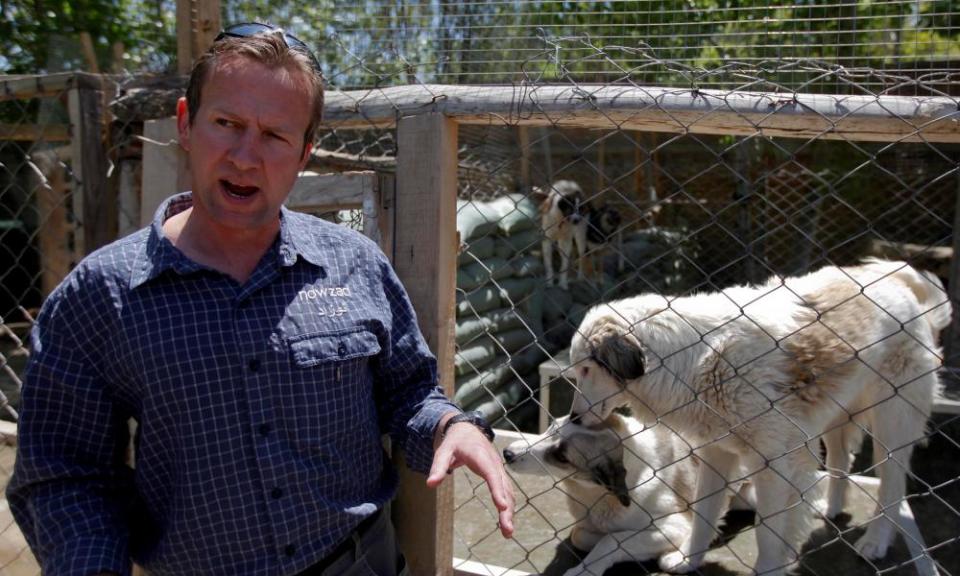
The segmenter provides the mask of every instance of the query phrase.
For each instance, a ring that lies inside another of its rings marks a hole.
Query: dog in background
[[[689,504],[694,496],[698,464],[692,456],[690,446],[663,424],[645,428],[638,420],[613,413],[600,427],[588,428],[571,421],[569,417],[559,418],[547,432],[530,440],[518,440],[502,451],[506,464],[511,471],[523,474],[549,475],[560,482],[571,514],[575,522],[569,538],[576,548],[589,552],[581,563],[564,575],[601,574],[616,563],[628,561],[643,562],[675,550],[689,535],[693,519]],[[748,501],[737,495],[737,502],[741,508],[750,508]]]
[[[871,430],[880,484],[876,516],[854,547],[866,559],[883,558],[896,531],[892,522],[906,489],[905,476],[914,444],[921,440],[939,385],[937,371],[942,361],[936,334],[950,322],[951,308],[940,281],[903,263],[872,259],[855,267],[826,267],[803,277],[771,280],[757,287],[745,286],[670,300],[658,295],[643,295],[601,305],[588,312],[571,344],[571,358],[578,386],[572,414],[586,425],[602,424],[616,406],[628,404],[644,420],[655,416],[693,445],[700,461],[691,532],[678,550],[660,557],[661,569],[685,573],[699,568],[723,510],[724,485],[747,474],[756,491],[758,555],[755,572],[780,575],[798,554],[789,537],[796,512],[808,507],[806,491],[816,482],[817,462],[807,445],[809,438],[823,437],[827,449],[829,513],[838,513],[850,461],[850,431],[860,426]]]
[[[582,188],[576,182],[569,180],[559,180],[550,185],[550,189],[545,194],[540,190],[535,188],[534,193],[544,197],[540,204],[541,226],[543,235],[542,244],[542,251],[546,273],[546,285],[552,285],[556,276],[553,261],[553,248],[555,244],[560,252],[561,263],[559,274],[559,286],[564,289],[568,289],[568,279],[574,244],[576,244],[578,257],[582,260],[586,254],[589,211],[589,206]],[[583,266],[579,266],[579,277],[583,278]]]
[[[610,206],[604,206],[597,209],[591,209],[588,214],[587,232],[586,239],[588,249],[584,263],[586,267],[586,277],[602,276],[604,269],[604,256],[611,249],[617,252],[617,272],[622,273],[625,268],[625,257],[623,249],[622,215],[618,210]]]

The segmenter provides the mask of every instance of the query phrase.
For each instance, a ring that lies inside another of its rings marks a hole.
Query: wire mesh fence
[[[530,467],[513,475],[521,497],[516,538],[504,545],[494,527],[497,515],[475,477],[457,472],[455,565],[477,562],[527,572],[558,574],[579,567],[600,574],[616,560],[631,563],[629,573],[658,571],[657,558],[683,546],[701,518],[711,542],[702,573],[747,573],[758,564],[754,535],[785,551],[766,568],[798,556],[803,573],[960,573],[960,466],[960,424],[930,393],[903,399],[936,374],[957,397],[951,373],[938,367],[956,362],[951,332],[917,327],[957,303],[953,251],[958,194],[957,91],[953,73],[856,68],[811,60],[739,58],[709,65],[640,47],[600,46],[596,38],[540,36],[536,56],[520,56],[521,81],[507,88],[425,85],[412,73],[410,86],[334,93],[311,167],[321,171],[371,170],[396,174],[396,121],[406,115],[437,111],[453,115],[459,127],[455,399],[465,408],[479,410],[512,440],[511,453]],[[7,101],[19,126],[41,126],[29,137],[0,139],[3,264],[0,381],[14,420],[23,366],[30,352],[25,335],[44,297],[87,250],[82,202],[75,170],[77,149],[67,135],[47,136],[69,119],[62,93]],[[571,340],[588,337],[592,306],[646,293],[669,297],[663,308],[643,316],[615,304],[619,343],[670,315],[680,330],[696,325],[696,335],[669,351],[642,348],[648,374],[668,372],[685,396],[676,405],[658,405],[636,390],[590,389],[582,369],[616,374],[617,362],[570,354]],[[144,119],[168,115],[178,86],[144,88],[128,81],[106,91],[110,105],[103,130],[117,236],[142,225],[139,191]],[[909,270],[900,266],[864,280],[850,271],[808,293],[781,280],[831,266],[854,267],[870,256],[901,260],[920,271],[928,298],[916,298],[919,308],[904,316],[891,306],[912,296],[885,299],[873,293]],[[822,394],[823,418],[797,415],[786,405],[859,368],[872,374],[871,390],[886,390],[889,397],[864,403],[840,390]],[[762,408],[742,408],[737,399],[767,393],[751,372],[779,353],[794,355],[795,378]],[[5,508],[0,524],[3,573],[39,572]],[[855,543],[889,518],[900,535],[884,555]],[[912,433],[876,438],[880,406],[898,406]],[[750,311],[775,295],[815,315],[798,326],[786,307],[764,316]],[[594,430],[550,427],[575,404],[598,419]],[[725,291],[709,322],[693,316],[680,301]],[[710,388],[682,370],[711,352],[716,355]],[[857,453],[846,498],[820,495]],[[757,338],[769,345],[751,353],[721,346],[717,338],[736,328],[736,341]],[[722,501],[696,491],[698,474],[714,468]],[[773,448],[742,432],[797,430]],[[740,457],[744,467],[721,474],[711,448]],[[790,348],[807,336],[834,336],[831,346],[809,349]],[[769,288],[742,301],[732,287],[770,280]],[[852,307],[859,311],[857,328],[841,328],[832,320]],[[914,3],[895,3],[901,18],[950,15],[911,9]],[[717,540],[709,507],[731,510]],[[10,475],[15,448],[0,446],[0,473]],[[384,73],[359,52],[352,64],[377,76]],[[789,533],[782,520],[802,511],[801,534]],[[363,229],[364,209],[334,216]],[[915,370],[901,377],[890,375],[893,359]],[[771,484],[789,493],[777,503],[763,490]],[[631,417],[600,412],[621,405],[632,406]],[[597,518],[624,512],[632,513],[606,525]],[[893,329],[871,333],[868,318]],[[904,477],[905,492],[883,494]],[[698,417],[714,426],[709,434],[696,427]],[[849,442],[835,440],[837,431],[852,431]]]

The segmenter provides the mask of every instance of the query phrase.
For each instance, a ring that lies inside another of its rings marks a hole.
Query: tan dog
[[[850,459],[851,432],[859,426],[871,430],[881,480],[877,516],[854,547],[866,559],[883,557],[896,531],[891,521],[905,492],[905,476],[914,444],[924,438],[924,429],[939,387],[937,371],[942,361],[936,334],[950,322],[951,308],[939,281],[900,262],[872,260],[858,267],[828,267],[799,278],[773,279],[758,287],[736,287],[719,292],[669,300],[659,295],[645,295],[604,304],[589,311],[572,341],[571,355],[579,390],[572,413],[586,424],[600,424],[616,406],[627,403],[643,418],[655,415],[693,445],[701,462],[693,506],[695,517],[690,536],[676,552],[660,557],[661,568],[682,573],[697,569],[713,536],[723,508],[723,489],[745,469],[755,487],[759,519],[757,573],[781,573],[796,557],[793,516],[808,507],[806,492],[816,481],[816,460],[807,442],[822,437],[828,449],[828,469],[836,476],[828,486],[829,514],[839,513]]]
[[[578,267],[578,275],[582,279],[584,271],[582,262],[587,250],[587,237],[589,208],[583,190],[576,182],[569,180],[560,180],[553,183],[545,194],[537,188],[533,193],[544,197],[540,204],[541,226],[543,235],[542,252],[546,274],[547,285],[553,284],[555,277],[553,258],[553,249],[555,244],[560,253],[561,265],[559,272],[559,286],[564,289],[568,289],[568,278],[574,245],[581,263]]]

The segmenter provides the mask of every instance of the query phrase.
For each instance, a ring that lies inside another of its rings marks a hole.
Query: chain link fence
[[[851,266],[870,256],[900,259],[939,278],[957,309],[954,229],[960,187],[957,83],[953,72],[902,73],[800,60],[743,59],[703,69],[693,61],[665,58],[648,47],[599,46],[591,38],[543,36],[534,54],[521,58],[522,79],[508,87],[421,84],[413,74],[407,87],[331,92],[326,130],[320,137],[311,168],[321,172],[375,170],[388,183],[396,171],[396,123],[402,116],[438,111],[452,115],[459,124],[457,229],[461,246],[457,266],[455,398],[464,408],[479,410],[501,430],[501,449],[511,440],[536,450],[552,440],[535,437],[568,412],[580,389],[568,349],[590,307],[648,292],[677,298],[806,273],[827,266]],[[71,86],[18,95],[7,89],[0,151],[0,315],[0,390],[5,422],[15,422],[21,371],[29,355],[27,332],[45,295],[95,243],[78,172],[84,150],[71,130]],[[814,574],[960,573],[960,427],[956,415],[957,386],[951,369],[959,352],[949,326],[940,337],[947,353],[930,348],[925,359],[945,364],[946,401],[937,402],[922,437],[906,441],[913,452],[910,470],[901,458],[905,445],[870,448],[873,430],[863,425],[866,446],[848,446],[858,454],[845,515],[817,519],[803,536],[799,570]],[[454,566],[462,571],[498,574],[505,570],[560,575],[585,557],[584,542],[574,535],[605,500],[578,501],[575,471],[559,472],[540,454],[541,474],[514,474],[519,496],[516,537],[505,544],[494,527],[497,516],[482,484],[467,472],[457,471]],[[183,83],[130,78],[100,84],[104,178],[111,235],[120,236],[141,226],[142,148],[168,143],[143,140],[145,120],[169,116]],[[884,504],[887,514],[908,510],[920,530],[899,538],[883,559],[860,560],[853,545],[878,513],[877,470],[895,462],[907,477],[907,497]],[[754,512],[732,510],[701,571],[706,574],[749,573],[756,559]],[[688,452],[711,443],[688,437],[662,413],[649,429],[667,432],[687,453],[648,467],[665,484],[660,491],[688,494],[662,515],[691,515],[700,500],[670,483],[674,468],[705,466]],[[19,575],[40,573],[1,500],[0,572]],[[579,223],[569,220],[569,207],[549,212],[550,192],[566,180],[579,190]],[[631,429],[603,451],[568,455],[586,460],[616,456],[646,433]],[[610,573],[657,572],[656,557],[641,557],[632,550]],[[15,450],[13,443],[0,446],[0,474],[11,474]],[[367,207],[335,216],[362,230]],[[823,428],[806,437],[809,455],[820,457]],[[754,470],[723,489],[754,485],[765,470]],[[881,341],[869,339],[854,346],[858,354]],[[379,75],[361,55],[353,65]],[[753,416],[727,424],[731,430],[757,419]]]

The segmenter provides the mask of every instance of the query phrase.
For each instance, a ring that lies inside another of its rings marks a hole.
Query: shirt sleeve
[[[391,323],[388,349],[375,376],[382,391],[378,407],[380,418],[393,440],[403,447],[407,465],[415,471],[427,473],[432,465],[434,432],[443,414],[462,411],[446,397],[438,384],[437,361],[429,349],[419,329],[415,313],[406,292],[391,266],[382,254],[378,254],[379,273],[388,308]]]
[[[87,576],[101,572],[129,575],[131,570],[124,508],[132,481],[132,471],[121,462],[128,437],[125,419],[121,418],[76,331],[89,331],[90,322],[97,322],[98,305],[75,299],[81,295],[73,276],[54,292],[44,305],[31,334],[31,356],[24,376],[18,432],[18,446],[15,470],[6,492],[11,511],[46,574]]]

